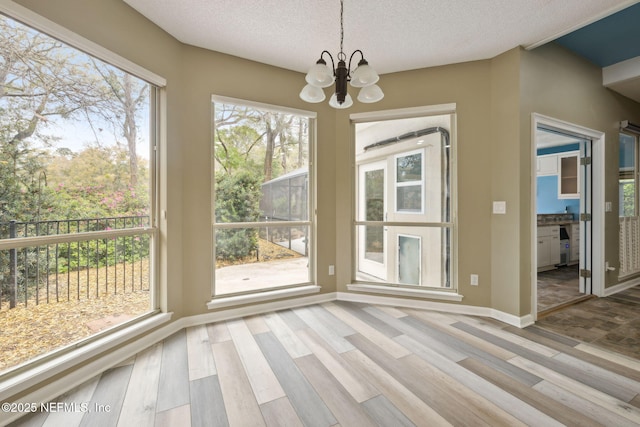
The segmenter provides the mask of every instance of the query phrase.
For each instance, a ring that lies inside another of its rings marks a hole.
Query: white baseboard
[[[614,286],[610,287],[604,289],[604,297],[612,295],[625,290],[636,286],[640,284],[640,277],[637,277],[621,283]]]
[[[336,299],[336,293],[327,293],[288,299],[272,301],[236,308],[232,308],[179,319],[182,323],[184,327],[188,327],[227,320],[264,313],[272,311],[281,310],[332,301]]]
[[[467,315],[487,317],[495,319],[517,327],[521,328],[534,324],[532,315],[520,317],[487,307],[480,307],[458,304],[454,304],[422,300],[372,295],[357,293],[337,292],[337,300],[364,303],[430,310]]]

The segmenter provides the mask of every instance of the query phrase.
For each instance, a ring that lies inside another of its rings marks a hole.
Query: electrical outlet
[[[479,276],[476,274],[471,274],[470,277],[470,285],[473,286],[478,286],[479,282]]]
[[[331,276],[335,274],[335,269],[334,265],[329,265],[328,274]]]

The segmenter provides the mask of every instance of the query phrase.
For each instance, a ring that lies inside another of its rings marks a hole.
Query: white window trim
[[[140,227],[116,230],[23,238],[0,242],[0,250],[50,244],[82,241],[103,238],[122,237],[146,234],[152,236],[153,243],[149,254],[151,264],[150,279],[150,302],[156,311],[159,303],[160,286],[166,287],[166,266],[159,268],[160,251],[164,249],[159,237],[166,226],[165,222],[157,221],[160,210],[160,191],[166,191],[166,167],[161,167],[161,162],[166,162],[166,79],[48,19],[10,0],[0,0],[0,13],[20,22],[107,63],[147,82],[157,88],[155,103],[149,106],[156,112],[151,124],[153,134],[150,144],[150,174],[153,178],[151,185],[151,200],[150,227]],[[0,400],[6,400],[5,395],[17,393],[31,386],[54,376],[99,354],[142,335],[169,321],[172,313],[157,313],[147,317],[150,311],[139,320],[133,319],[130,326],[121,327],[116,326],[114,332],[104,331],[94,340],[87,336],[90,341],[85,344],[74,343],[54,350],[46,355],[38,356],[25,362],[19,373],[14,373],[13,368],[5,375],[0,376]],[[78,348],[68,352],[74,345]],[[46,358],[45,362],[39,361],[42,357]],[[167,218],[165,209],[163,218]]]
[[[278,299],[311,294],[320,292],[321,287],[316,285],[303,285],[289,288],[254,292],[255,293],[236,295],[231,295],[227,297],[218,297],[213,299],[207,303],[207,308],[211,310],[234,306],[242,304],[253,304]]]
[[[456,292],[448,291],[439,291],[434,288],[425,289],[423,288],[412,288],[393,286],[382,284],[376,284],[356,283],[354,284],[348,284],[347,288],[349,291],[401,296],[406,297],[414,297],[425,298],[458,302],[462,301],[463,295]]]
[[[133,339],[138,338],[148,333],[171,320],[172,313],[159,313],[139,321],[130,326],[114,332],[43,363],[37,363],[32,367],[8,376],[0,382],[0,401],[5,401],[15,395],[74,367],[99,355],[112,350]]]
[[[439,288],[431,287],[427,288],[415,286],[409,289],[388,283],[355,283],[347,284],[348,290],[356,292],[378,293],[402,296],[409,296],[452,301],[462,301],[463,295],[458,293],[458,248],[457,225],[457,146],[452,143],[450,154],[450,188],[453,195],[451,199],[451,209],[449,222],[437,223],[421,223],[420,225],[430,227],[448,227],[451,233],[450,286]],[[426,116],[451,115],[449,134],[452,142],[457,136],[456,125],[457,103],[447,103],[428,106],[413,107],[351,114],[349,117],[352,124]],[[401,223],[388,224],[384,221],[384,225],[415,225],[410,223]],[[356,275],[357,266],[354,262],[351,274]],[[364,225],[356,221],[355,226]],[[352,227],[352,234],[356,228]],[[353,237],[351,241],[357,243]]]
[[[317,229],[316,206],[317,191],[316,186],[317,170],[315,163],[317,144],[316,120],[318,116],[316,112],[294,108],[217,95],[211,95],[211,103],[231,104],[252,107],[258,109],[307,117],[309,121],[308,198],[308,205],[309,219],[305,221],[287,222],[288,225],[299,225],[308,226],[311,242],[309,260],[309,281],[277,289],[260,289],[253,292],[246,292],[216,296],[215,289],[215,233],[217,228],[237,228],[235,224],[215,224],[215,208],[213,204],[215,200],[215,174],[214,139],[212,136],[210,145],[211,155],[210,178],[211,184],[211,237],[213,257],[211,261],[213,266],[213,272],[211,280],[211,301],[207,303],[207,309],[215,309],[237,305],[264,301],[319,292],[321,287],[317,285],[316,265],[317,251]],[[239,226],[254,227],[263,227],[272,225],[274,223],[263,222],[242,224]],[[212,108],[211,114],[212,122],[212,132],[215,132],[215,112]]]
[[[0,13],[3,13],[10,17],[51,36],[80,50],[113,65],[154,85],[160,87],[166,87],[166,79],[115,53],[40,15],[10,0],[0,0]]]

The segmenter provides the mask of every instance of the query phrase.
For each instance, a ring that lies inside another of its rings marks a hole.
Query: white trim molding
[[[127,59],[70,30],[36,13],[29,9],[10,0],[0,0],[0,13],[5,13],[10,17],[38,30],[47,34],[52,37],[72,46],[138,77],[154,85],[161,87],[165,87],[167,83],[166,79]]]
[[[374,293],[398,296],[426,298],[449,301],[459,302],[463,300],[463,295],[454,292],[446,291],[439,291],[431,289],[415,289],[402,287],[368,284],[348,284],[347,287],[348,291]]]
[[[640,277],[635,277],[633,278],[613,286],[605,288],[602,296],[605,297],[615,294],[636,286],[640,284]]]
[[[98,364],[94,361],[67,375],[63,378],[75,375],[77,371],[86,371],[87,375],[81,375],[81,381],[77,382],[72,381],[74,386],[94,376],[98,373],[124,360],[133,354],[127,352],[126,357],[118,358],[123,348],[135,348],[136,352],[153,344],[167,335],[161,334],[157,336],[157,332],[147,333],[170,321],[173,313],[161,313],[135,323],[131,326],[115,332],[66,353],[34,367],[15,374],[0,382],[0,401],[4,402],[9,398],[29,388],[39,384],[61,373],[95,357],[99,355],[99,360],[108,360]],[[57,395],[45,394],[49,398],[53,398],[62,393],[59,386],[50,389]],[[124,343],[137,338],[137,341],[124,347],[116,348]],[[31,401],[45,402],[44,398]],[[0,426],[2,423],[2,415],[0,412]],[[34,394],[43,389],[38,389]],[[109,354],[100,356],[106,352]],[[89,365],[92,369],[86,369]]]
[[[413,308],[476,316],[489,317],[520,328],[532,325],[534,322],[533,318],[530,314],[520,317],[487,307],[481,307],[458,304],[443,303],[439,302],[422,300],[390,297],[364,294],[358,294],[346,292],[337,292],[337,300],[342,301],[356,302],[407,308]]]
[[[292,288],[280,289],[240,295],[232,295],[225,297],[220,297],[212,299],[207,305],[208,310],[235,306],[243,304],[249,304],[283,298],[310,294],[320,292],[321,287],[316,285],[309,285]]]

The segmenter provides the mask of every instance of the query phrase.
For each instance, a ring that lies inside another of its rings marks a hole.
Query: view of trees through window
[[[309,282],[310,221],[309,212],[309,118],[302,115],[216,101],[214,97],[215,129],[214,137],[215,181],[214,219],[216,264],[215,295],[252,291],[260,289],[292,285]]]
[[[148,312],[152,309],[149,278],[153,225],[151,219],[150,104],[154,88],[149,83],[0,14],[0,350],[3,354],[0,371]]]

